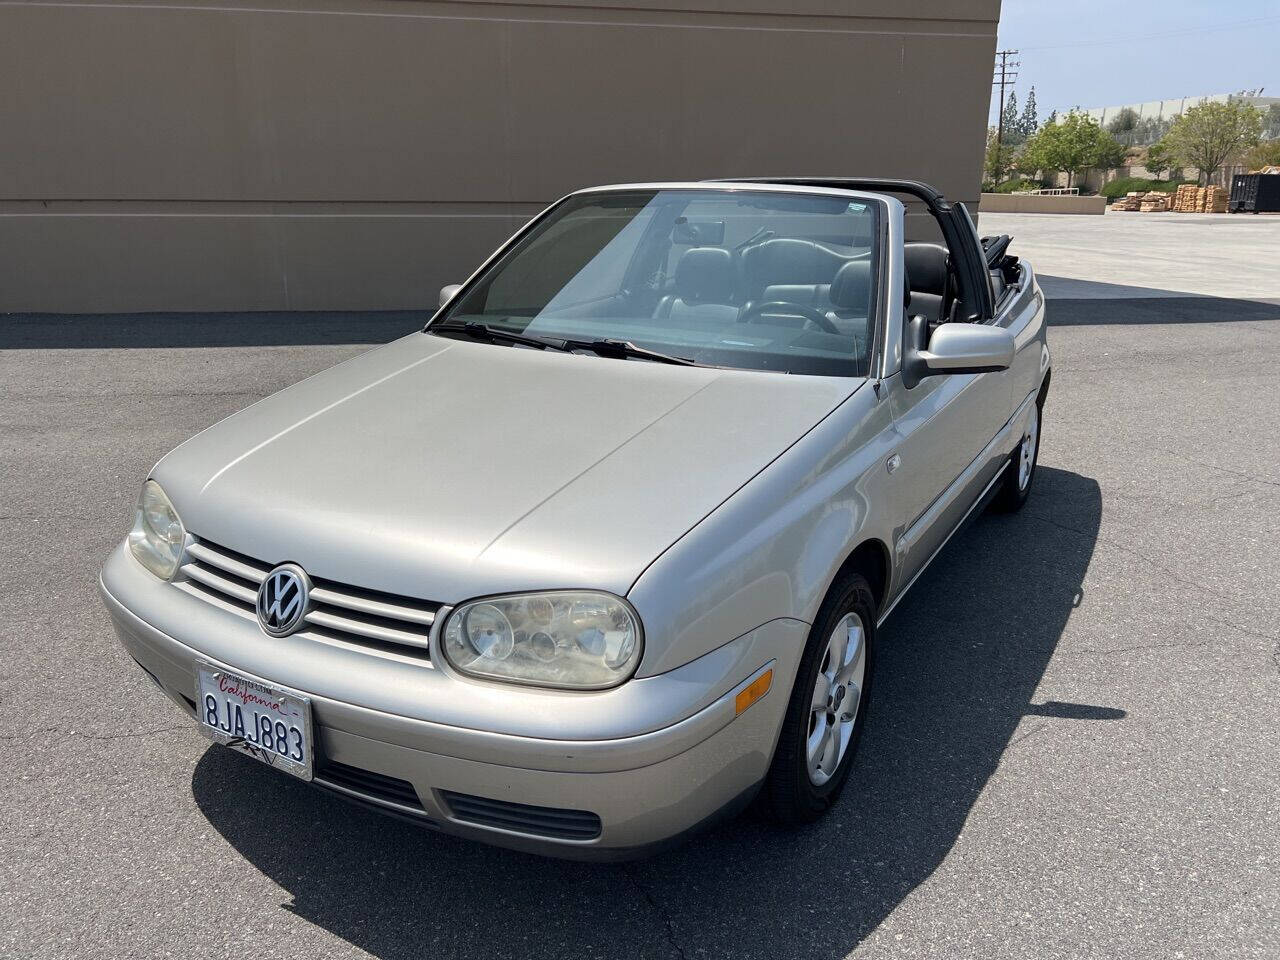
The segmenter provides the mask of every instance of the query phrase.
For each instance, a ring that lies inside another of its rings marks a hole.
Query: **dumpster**
[[[1255,213],[1264,212],[1280,212],[1280,174],[1270,174],[1253,173],[1234,175],[1228,206],[1230,213],[1247,212]]]

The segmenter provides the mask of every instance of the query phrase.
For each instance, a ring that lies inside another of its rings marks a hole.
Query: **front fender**
[[[842,563],[859,544],[871,538],[892,544],[892,510],[883,508],[890,493],[883,464],[894,448],[893,426],[888,406],[868,383],[859,390],[648,567],[627,594],[645,624],[646,648],[638,676],[650,676],[667,672],[772,619],[785,618],[811,623]]]

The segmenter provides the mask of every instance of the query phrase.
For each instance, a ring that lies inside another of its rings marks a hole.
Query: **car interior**
[[[629,195],[584,200],[572,214],[554,223],[491,281],[480,285],[455,308],[458,314],[496,319],[536,336],[606,336],[628,340],[706,363],[808,372],[843,371],[842,363],[866,370],[870,357],[876,264],[873,215],[858,201],[773,196],[691,195],[673,192],[670,196]],[[925,343],[937,325],[972,315],[977,299],[962,293],[961,266],[943,242],[911,242],[904,244],[906,318],[924,317],[913,336]]]
[[[681,253],[675,267],[671,293],[660,298],[653,317],[711,322],[766,322],[776,326],[800,327],[809,322],[826,332],[865,339],[870,295],[870,251],[848,257],[813,241],[778,237],[744,249],[736,259],[732,251],[719,247],[693,247]]]
[[[870,299],[871,269],[870,251],[846,255],[814,241],[788,237],[769,239],[738,253],[722,247],[691,247],[680,254],[674,269],[670,292],[659,298],[653,317],[718,324],[729,322],[765,322],[777,326],[814,326],[827,332],[866,339]],[[908,315],[924,315],[932,328],[947,318],[955,296],[948,248],[938,243],[918,242],[904,245]]]
[[[769,349],[855,358],[863,364],[869,352],[873,267],[870,215],[846,215],[847,201],[841,201],[835,212],[771,211],[769,216],[720,197],[701,206],[683,203],[655,216],[638,242],[620,289],[593,287],[589,280],[595,260],[564,286],[527,328],[534,333],[581,317],[626,328],[627,335],[660,343],[684,343],[712,353],[748,349]]]

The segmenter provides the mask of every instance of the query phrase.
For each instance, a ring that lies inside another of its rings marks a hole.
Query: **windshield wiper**
[[[564,341],[558,340],[544,339],[503,329],[476,321],[446,321],[426,327],[426,332],[445,333],[458,333],[487,342],[498,342],[523,345],[541,349],[565,350]]]
[[[623,359],[638,359],[678,365],[697,365],[695,361],[643,348],[629,341],[609,338],[593,339],[580,339],[549,337],[543,338],[507,330],[476,321],[446,321],[426,327],[426,332],[447,333],[458,333],[490,343],[497,342],[524,345],[540,349],[549,349],[560,351],[588,350],[601,356]]]
[[[567,339],[563,341],[568,348],[589,350],[601,356],[625,359],[637,359],[679,365],[698,365],[696,361],[647,349],[629,341],[609,338],[590,340]]]

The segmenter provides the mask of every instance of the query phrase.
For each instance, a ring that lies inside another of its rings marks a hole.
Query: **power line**
[[[1168,31],[1151,33],[1144,32],[1140,35],[1142,40],[1171,38],[1183,36],[1193,36],[1205,33],[1236,29],[1266,23],[1280,21],[1280,16],[1261,17],[1194,27],[1186,27]],[[1132,43],[1134,38],[1127,35],[1123,36],[1092,40],[1070,41],[1058,44],[1040,45],[1023,48],[1032,51],[1064,49],[1128,43]]]
[[[1006,87],[1012,86],[1016,80],[1018,75],[1016,68],[1020,66],[1020,62],[1008,59],[1018,54],[1019,50],[1002,50],[996,52],[997,62],[993,79],[993,86],[999,85],[999,108],[997,128],[997,140],[995,158],[995,179],[998,181],[1002,173],[1000,160],[1002,148],[1003,136],[1005,95]]]

